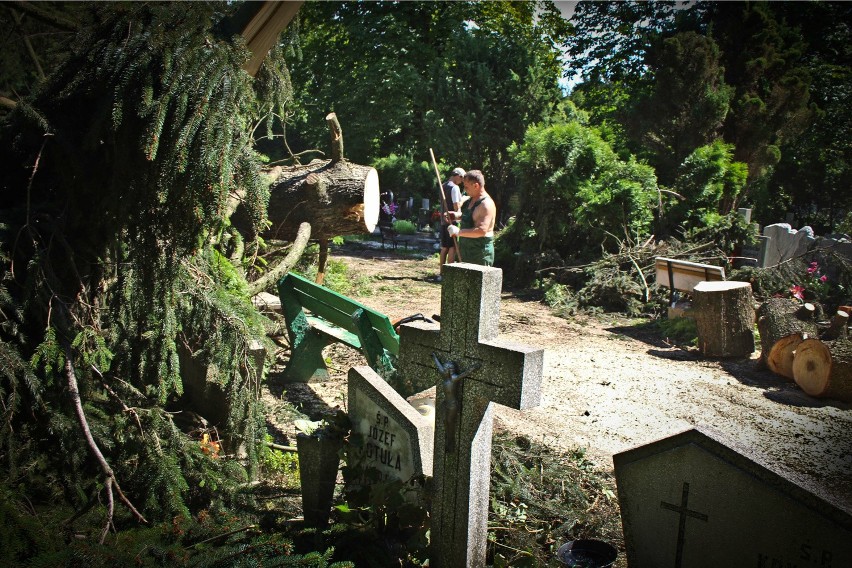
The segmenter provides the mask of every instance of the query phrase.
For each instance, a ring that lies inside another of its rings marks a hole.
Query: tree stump
[[[794,351],[801,341],[817,335],[817,327],[814,317],[815,308],[811,305],[804,305],[798,304],[787,298],[771,298],[760,306],[757,312],[757,324],[760,335],[761,347],[761,360],[772,371],[788,379],[793,380],[792,368]]]
[[[693,290],[693,312],[696,322],[699,348],[705,356],[718,357],[731,357],[751,355],[755,347],[753,330],[754,326],[754,312],[751,285],[747,282],[725,281],[719,282],[700,282]]]
[[[845,340],[828,341],[824,342],[817,339],[807,339],[798,345],[793,363],[794,380],[804,392],[815,397],[825,397],[847,402],[852,402],[852,342]]]

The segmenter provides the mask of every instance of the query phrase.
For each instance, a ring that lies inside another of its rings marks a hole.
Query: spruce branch
[[[65,351],[66,358],[65,367],[66,379],[70,397],[89,449],[98,462],[106,479],[105,488],[107,492],[108,508],[108,513],[106,525],[101,535],[100,544],[103,544],[109,529],[113,524],[114,503],[113,498],[113,485],[120,499],[141,523],[147,524],[147,521],[123,493],[112,469],[106,460],[93,437],[83,408],[76,376],[72,361],[73,354],[70,347],[66,344]]]

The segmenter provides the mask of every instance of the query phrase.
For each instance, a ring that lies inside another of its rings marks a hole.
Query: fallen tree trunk
[[[293,241],[301,224],[308,222],[311,226],[311,239],[320,242],[337,236],[373,233],[378,221],[380,208],[380,195],[378,175],[374,168],[353,163],[343,159],[343,136],[336,114],[330,113],[326,118],[331,138],[332,160],[314,160],[308,164],[281,168],[278,178],[270,184],[270,197],[267,212],[270,227],[260,235],[266,240]],[[231,219],[236,227],[251,227],[245,209],[240,204]]]
[[[760,306],[757,312],[757,324],[760,336],[761,346],[761,360],[772,371],[792,381],[793,352],[801,341],[810,337],[817,337],[817,327],[813,314],[817,310],[810,304],[800,305],[787,298],[771,298]]]
[[[378,174],[374,168],[359,165],[343,160],[338,162],[315,160],[307,165],[284,168],[278,179],[271,185],[268,215],[271,227],[261,235],[266,239],[293,240],[301,223],[306,222],[312,226],[312,239],[317,240],[332,238],[339,235],[370,233],[375,229],[379,215],[379,189]]]
[[[726,281],[706,281],[698,283],[693,290],[693,314],[696,321],[699,348],[704,355],[714,357],[746,356],[754,352],[754,312],[751,287],[748,282]]]
[[[852,342],[845,340],[840,340],[823,342],[817,339],[808,339],[801,342],[797,348],[793,364],[794,380],[804,392],[815,397],[825,397],[847,402],[852,402]]]

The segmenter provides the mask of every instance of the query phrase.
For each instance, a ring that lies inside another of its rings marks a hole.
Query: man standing
[[[447,217],[453,220],[461,219],[461,228],[454,225],[448,226],[448,233],[452,236],[458,236],[460,254],[463,262],[489,266],[493,266],[494,260],[494,228],[496,221],[496,204],[485,189],[485,181],[482,172],[478,170],[470,170],[464,176],[465,189],[470,198],[460,212],[448,212]]]
[[[461,190],[459,186],[463,181],[465,174],[465,170],[457,167],[452,171],[449,179],[443,184],[442,189],[444,193],[447,208],[449,212],[460,212],[461,206]],[[455,259],[455,242],[452,236],[448,232],[448,227],[456,223],[448,221],[448,217],[444,215],[441,220],[441,226],[440,237],[441,241],[440,256],[440,272],[437,278],[438,283],[442,281],[443,266],[447,263],[453,263]]]

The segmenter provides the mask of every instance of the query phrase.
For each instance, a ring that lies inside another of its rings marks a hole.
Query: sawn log
[[[793,362],[793,352],[801,341],[810,337],[817,337],[817,326],[813,316],[815,309],[811,306],[798,304],[787,298],[770,298],[760,306],[757,312],[757,324],[761,342],[761,360],[772,371],[788,379],[793,380],[792,366]]]
[[[817,339],[808,339],[801,342],[797,348],[793,363],[793,373],[796,384],[809,395],[816,397],[825,397],[847,402],[852,402],[852,342],[845,340],[828,341],[824,342]]]

